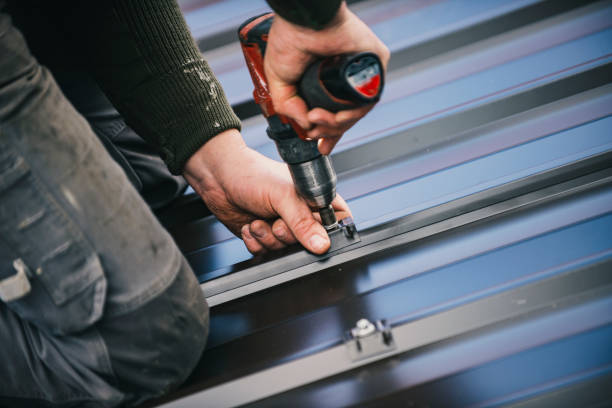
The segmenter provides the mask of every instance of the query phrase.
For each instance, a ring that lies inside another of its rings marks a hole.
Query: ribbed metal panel
[[[172,233],[192,265],[212,305],[209,347],[189,382],[169,399],[177,406],[230,406],[239,402],[262,406],[556,406],[565,400],[574,406],[596,406],[610,400],[609,380],[612,372],[611,284],[607,280],[612,254],[612,2],[497,0],[483,2],[452,0],[429,1],[369,0],[350,4],[393,51],[386,91],[376,108],[344,136],[331,157],[339,175],[338,192],[347,199],[364,242],[321,260],[295,249],[268,259],[251,259],[243,244],[212,217],[195,219],[173,227]],[[237,43],[230,34],[245,18],[268,9],[264,1],[191,1],[181,2],[189,25],[245,124],[243,134],[249,145],[271,158],[279,157],[265,134],[265,123],[250,99],[252,87]],[[248,388],[271,373],[289,373],[342,347],[343,335],[361,317],[388,320],[400,340],[404,329],[422,327],[418,335],[444,338],[365,365],[341,370],[341,357],[294,376],[279,376],[267,390]],[[488,325],[443,336],[454,325],[430,326],[447,314],[465,310],[480,310]],[[568,282],[571,276],[597,279],[589,287],[576,284],[551,292],[556,282]],[[533,311],[520,311],[539,296],[558,300]],[[532,295],[497,304],[524,290]]]

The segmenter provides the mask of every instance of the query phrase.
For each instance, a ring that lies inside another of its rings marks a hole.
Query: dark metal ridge
[[[383,361],[390,357],[397,358],[406,353],[413,353],[451,341],[456,341],[508,326],[591,301],[612,295],[612,276],[609,272],[612,262],[608,259],[598,263],[576,268],[569,272],[468,303],[430,316],[393,325],[392,332],[396,348],[388,352],[358,361],[352,361],[342,343],[319,352],[247,375],[209,388],[172,403],[179,407],[204,401],[213,405],[232,406],[250,403],[272,396],[276,403],[277,394],[290,391],[314,382],[353,370],[357,370],[362,366]],[[599,326],[611,320],[606,313],[598,317]],[[197,385],[190,389],[184,389],[180,394],[187,395],[197,390]],[[568,326],[566,335],[573,335],[578,329]],[[527,299],[518,305],[514,299]],[[550,332],[551,340],[558,334]]]
[[[394,326],[392,332],[398,350],[371,358],[367,368],[369,372],[376,370],[379,376],[391,376],[386,359],[392,355],[395,365],[400,359],[413,358],[416,353],[447,347],[450,343],[480,336],[484,333],[489,333],[558,311],[557,306],[561,309],[568,309],[578,305],[608,297],[612,294],[612,279],[608,272],[612,264],[611,259],[571,271],[561,275],[486,298],[443,312],[431,316]],[[304,401],[297,406],[309,406],[308,396],[323,383],[332,383],[345,381],[358,375],[359,368],[323,380],[319,383],[310,384],[261,401],[252,406],[269,406],[269,402],[277,406],[284,406],[286,401]],[[597,328],[610,322],[611,318],[606,313],[597,317],[598,323],[592,324]],[[585,330],[574,326],[567,326],[566,338]],[[391,387],[402,387],[401,380],[385,382]],[[529,345],[533,342],[540,346],[542,339],[531,338],[525,341]],[[547,340],[558,340],[557,333],[546,333]],[[352,403],[358,403],[361,396],[375,394],[373,389],[371,393],[360,393]],[[516,305],[516,299],[522,299],[531,305]],[[334,365],[334,361],[329,361],[329,365]]]
[[[252,259],[213,273],[225,274],[214,279],[203,283],[201,287],[211,306],[217,305],[335,265],[423,238],[464,225],[530,206],[538,205],[544,202],[558,199],[563,196],[594,188],[603,183],[609,183],[612,176],[612,152],[607,152],[477,193],[385,223],[360,231],[361,242],[323,256],[316,256],[304,250],[273,258],[261,264],[261,259]]]
[[[592,377],[591,379],[564,387],[559,389],[518,402],[507,405],[507,408],[532,408],[551,407],[572,406],[576,407],[580,406],[585,407],[604,407],[612,401],[612,387],[608,386],[612,383],[612,374]]]
[[[612,401],[612,388],[607,385],[612,383],[612,374],[604,374],[599,376],[594,376],[589,379],[569,385],[517,402],[506,405],[498,405],[507,408],[531,408],[554,407],[581,407],[602,408],[607,406],[607,402]],[[421,401],[428,397],[439,402],[440,395],[448,395],[447,406],[474,406],[467,403],[463,404],[455,398],[451,400],[451,395],[456,398],[456,394],[448,394],[448,385],[446,379],[430,382],[382,396],[381,398],[371,399],[366,402],[360,401],[358,405],[351,405],[351,407],[367,408],[390,407],[404,407],[406,401],[410,401],[413,408],[425,408],[433,405]],[[371,372],[370,375],[377,375]]]

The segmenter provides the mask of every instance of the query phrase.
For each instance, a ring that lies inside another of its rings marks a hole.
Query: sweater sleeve
[[[274,11],[285,19],[295,24],[317,30],[324,28],[333,18],[336,14],[343,0],[266,0]]]
[[[240,122],[232,110],[220,85],[195,44],[180,10],[175,0],[110,0],[99,2],[78,2],[71,12],[76,29],[75,33],[83,35],[83,47],[87,64],[109,98],[127,122],[132,127],[147,141],[158,147],[161,156],[173,174],[181,173],[186,161],[208,140],[219,133],[232,128],[240,129]]]

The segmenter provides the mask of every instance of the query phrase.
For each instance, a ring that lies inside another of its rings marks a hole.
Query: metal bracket
[[[348,217],[338,222],[338,227],[332,230],[328,231],[328,233],[331,243],[328,253],[341,249],[359,242],[361,242],[358,232],[352,218]]]
[[[373,323],[364,318],[357,321],[356,326],[347,333],[347,337],[345,343],[352,361],[357,361],[394,350],[396,347],[392,334],[390,326],[388,326],[385,320],[379,320]]]

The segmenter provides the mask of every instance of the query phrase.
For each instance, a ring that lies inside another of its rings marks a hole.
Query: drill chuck
[[[304,198],[311,208],[315,208],[319,210],[324,227],[329,230],[337,227],[337,221],[331,203],[335,197],[337,177],[328,156],[321,155],[318,149],[316,140],[309,141],[303,140],[297,137],[292,127],[287,124],[283,124],[277,115],[268,117],[269,126],[267,130],[269,137],[275,141],[280,156],[288,165],[296,190]]]
[[[339,224],[336,216],[331,204],[326,207],[319,209],[319,213],[321,217],[321,222],[324,227],[328,232],[333,230],[339,227]]]
[[[327,156],[320,155],[314,159],[304,162],[296,164],[289,164],[290,172],[297,190],[311,207],[320,209],[329,206],[333,200],[336,194],[336,175]]]

